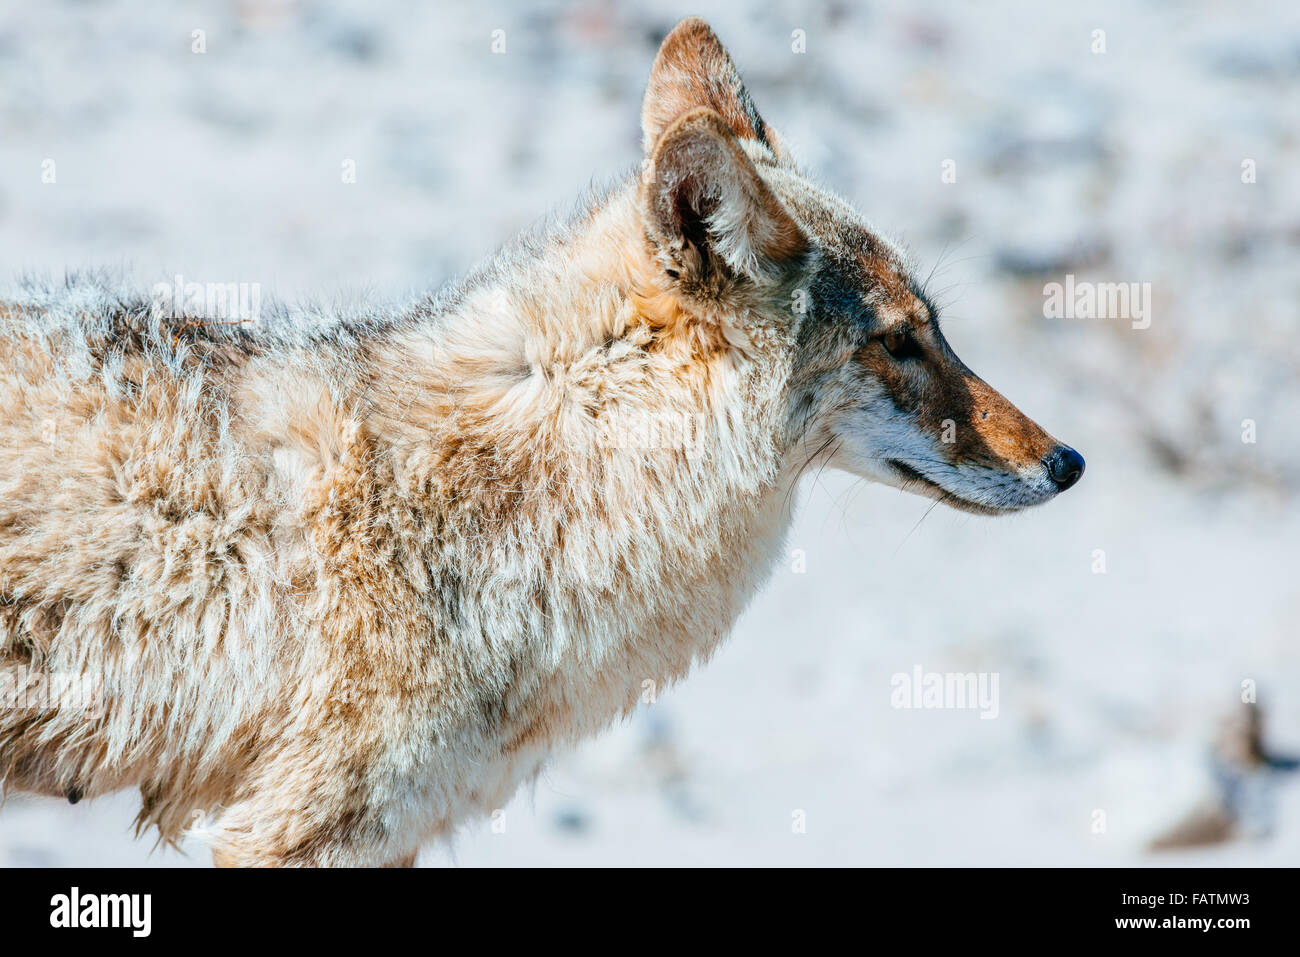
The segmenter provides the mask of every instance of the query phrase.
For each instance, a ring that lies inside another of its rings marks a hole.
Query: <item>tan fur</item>
[[[686,21],[664,42],[643,110],[648,152],[640,181],[625,184],[543,245],[509,253],[453,293],[375,322],[315,335],[292,323],[260,330],[204,328],[152,318],[129,301],[83,286],[17,299],[0,310],[0,440],[9,451],[0,463],[0,675],[79,676],[103,690],[94,705],[14,706],[0,713],[0,769],[6,787],[79,798],[137,785],[144,799],[139,823],[208,842],[219,865],[409,865],[421,843],[504,804],[555,748],[597,732],[636,707],[645,681],[665,686],[712,653],[777,556],[801,470],[822,460],[907,488],[919,481],[887,463],[895,442],[909,467],[939,469],[923,493],[986,510],[1008,510],[1048,499],[1038,461],[1052,441],[950,355],[899,256],[840,201],[808,184],[753,107],[720,43],[701,21]],[[926,365],[903,368],[881,353],[880,335],[897,321],[914,322],[929,351]],[[703,431],[697,445],[610,442],[686,412]],[[936,444],[935,431],[956,415],[963,427],[953,449]],[[791,308],[807,292],[812,310]]]

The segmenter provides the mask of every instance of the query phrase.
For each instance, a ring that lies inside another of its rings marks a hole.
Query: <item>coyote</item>
[[[726,50],[705,22],[689,18],[669,33],[653,64],[642,110],[642,167],[561,227],[517,242],[456,286],[401,307],[354,314],[270,307],[256,324],[185,320],[102,277],[73,277],[57,286],[27,282],[0,306],[0,771],[6,788],[77,799],[137,786],[143,798],[136,828],[205,842],[218,865],[410,865],[420,845],[504,804],[557,747],[598,732],[635,708],[647,679],[663,687],[709,656],[770,571],[791,521],[796,483],[807,468],[833,467],[987,516],[1041,504],[1078,481],[1085,464],[971,372],[941,336],[937,310],[899,252],[841,199],[806,180],[779,134],[759,116]]]

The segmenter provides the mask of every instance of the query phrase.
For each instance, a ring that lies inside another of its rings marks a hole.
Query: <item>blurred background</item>
[[[788,554],[718,656],[623,725],[557,760],[493,828],[486,820],[421,853],[421,865],[803,865],[1300,864],[1300,778],[1287,759],[1300,752],[1300,507],[1300,6],[1281,2],[889,3],[560,3],[235,0],[46,3],[0,5],[0,271],[6,277],[91,266],[121,268],[141,281],[255,282],[277,299],[394,296],[441,285],[525,227],[639,163],[639,98],[659,41],[681,16],[705,15],[731,50],[765,119],[780,130],[803,166],[909,247],[944,307],[948,339],[971,366],[1089,463],[1080,487],[1047,508],[996,521],[966,516],[835,474],[807,478]],[[0,815],[0,865],[209,865],[203,848],[159,849],[131,837],[134,793],[78,804],[11,796]],[[998,713],[893,708],[891,679],[915,670],[997,674]],[[1151,283],[1151,320],[1044,318],[1045,285],[1077,281]]]

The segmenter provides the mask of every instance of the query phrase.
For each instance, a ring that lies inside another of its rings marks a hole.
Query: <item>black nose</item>
[[[1051,480],[1057,485],[1059,491],[1064,491],[1077,483],[1085,470],[1085,461],[1079,453],[1068,446],[1059,445],[1042,460]]]

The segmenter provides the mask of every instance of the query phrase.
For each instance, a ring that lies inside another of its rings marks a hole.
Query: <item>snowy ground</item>
[[[808,481],[789,557],[715,660],[628,723],[564,757],[507,808],[503,833],[484,823],[421,855],[422,864],[1300,864],[1300,775],[1256,775],[1273,804],[1248,816],[1253,835],[1194,851],[1149,853],[1144,846],[1212,790],[1207,757],[1217,719],[1234,709],[1243,681],[1257,681],[1271,749],[1300,753],[1297,543],[1300,539],[1300,269],[1300,8],[1274,3],[935,4],[605,4],[208,2],[187,5],[140,1],[9,6],[0,15],[0,267],[9,274],[94,265],[124,266],[148,283],[179,273],[197,281],[259,281],[266,294],[327,296],[427,288],[466,268],[518,229],[637,162],[640,88],[660,37],[682,14],[703,13],[733,50],[760,108],[818,177],[850,198],[883,230],[906,240],[945,301],[947,334],[967,362],[1089,461],[1082,485],[1046,509],[992,522],[928,509],[928,503],[830,474]],[[0,814],[0,864],[208,864],[130,837],[135,798],[123,795],[77,805],[12,797]],[[891,707],[891,676],[921,668],[999,675],[999,715]],[[1043,318],[1044,283],[1078,280],[1152,283],[1153,321]],[[805,31],[807,53],[792,53],[792,30]],[[357,183],[340,182],[344,161],[356,161]],[[1254,420],[1257,442],[1242,442],[1242,420]],[[505,31],[506,53],[490,52],[496,29]]]

